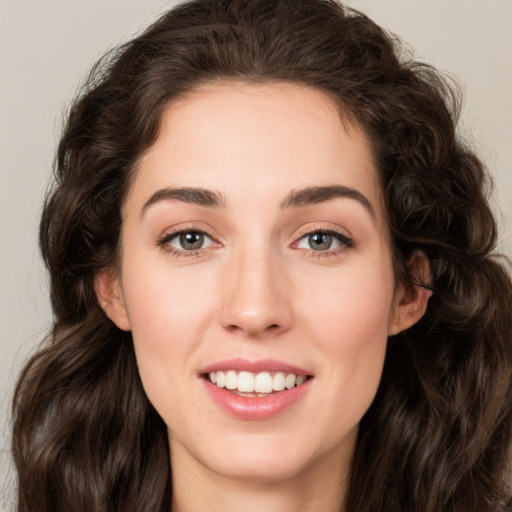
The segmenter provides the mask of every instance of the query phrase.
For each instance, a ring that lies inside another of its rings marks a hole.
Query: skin
[[[173,511],[218,510],[340,511],[360,421],[374,398],[380,380],[388,336],[409,327],[423,315],[429,294],[421,288],[409,290],[395,282],[381,190],[367,139],[358,127],[342,119],[333,101],[320,91],[292,84],[253,85],[233,82],[204,86],[166,108],[158,139],[141,160],[123,207],[121,268],[103,270],[96,278],[96,292],[106,312],[120,328],[132,331],[140,374],[147,395],[168,426],[173,479]],[[204,366],[235,357],[253,360],[272,358],[307,369],[314,377],[305,396],[276,417],[259,422],[229,416],[212,401],[198,372]],[[297,188],[342,186],[358,193],[300,205],[282,205]],[[212,206],[181,199],[167,190],[196,187],[217,193],[220,205]],[[205,245],[193,254],[180,246],[176,230],[202,231],[208,235]],[[313,251],[308,234],[331,229],[341,234],[329,250]],[[428,263],[420,252],[409,261],[417,273],[428,279]]]

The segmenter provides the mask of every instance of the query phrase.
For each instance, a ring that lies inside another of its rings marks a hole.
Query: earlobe
[[[430,268],[429,262],[423,251],[415,251],[407,263],[409,274],[413,277],[414,283],[422,283],[407,285],[402,283],[398,285],[395,293],[394,304],[390,319],[389,328],[389,335],[395,335],[407,329],[419,321],[426,311],[429,299],[433,292],[425,286],[431,285]]]
[[[113,268],[109,267],[103,269],[97,273],[94,279],[94,286],[96,295],[99,303],[105,313],[116,325],[120,329],[127,331],[131,329],[129,318],[123,295],[118,271]]]

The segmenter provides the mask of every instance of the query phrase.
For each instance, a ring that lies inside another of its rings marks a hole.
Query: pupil
[[[187,233],[182,233],[180,236],[180,243],[183,248],[189,250],[193,250],[201,248],[203,244],[204,239],[204,235],[200,233],[196,232],[189,232]]]
[[[313,250],[325,250],[330,248],[332,243],[332,235],[324,233],[316,233],[309,236],[310,247],[311,246]]]

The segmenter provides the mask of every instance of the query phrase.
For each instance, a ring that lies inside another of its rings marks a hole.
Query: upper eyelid
[[[197,232],[205,235],[215,241],[219,241],[215,231],[210,227],[202,227],[196,224],[187,224],[185,225],[179,225],[168,228],[164,230],[158,235],[157,239],[161,240],[168,237],[172,237],[178,235],[182,233],[193,232]]]
[[[308,235],[318,232],[329,232],[334,234],[338,234],[343,237],[353,239],[353,236],[348,229],[336,225],[336,226],[331,223],[327,223],[320,225],[319,223],[309,224],[310,225],[303,226],[296,231],[293,237],[296,240]]]
[[[174,230],[164,231],[161,236],[162,237],[174,237],[181,234],[194,232],[209,236],[211,238],[213,238],[208,231],[202,230],[204,229],[192,228],[181,228]]]

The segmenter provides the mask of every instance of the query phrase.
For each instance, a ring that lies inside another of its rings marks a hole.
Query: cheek
[[[317,326],[325,330],[325,341],[330,340],[333,350],[337,347],[358,350],[368,344],[379,343],[387,340],[389,320],[392,312],[394,287],[393,275],[390,265],[374,264],[370,261],[355,268],[342,269],[339,274],[323,281],[323,287],[315,286],[314,282],[306,283],[306,289],[315,290],[314,294],[310,293],[310,301],[301,301],[307,304],[310,317],[318,319]]]
[[[135,339],[144,339],[150,344],[168,346],[171,339],[173,346],[179,345],[181,341],[185,342],[195,339],[198,332],[208,316],[214,294],[208,284],[207,274],[186,268],[182,269],[173,268],[165,262],[165,256],[155,258],[144,265],[138,265],[136,261],[123,267],[123,292],[127,307],[133,334]]]
[[[339,276],[338,280],[325,283],[324,300],[320,300],[321,294],[317,293],[310,300],[308,328],[312,339],[316,339],[319,350],[329,358],[323,376],[328,384],[330,398],[334,404],[338,403],[343,404],[342,408],[333,407],[331,412],[335,417],[333,423],[342,423],[347,421],[358,422],[372,402],[380,382],[387,344],[389,319],[393,301],[394,282],[391,267],[376,266],[368,264]]]
[[[201,343],[202,334],[212,314],[212,301],[215,296],[208,285],[208,281],[195,271],[195,277],[187,270],[170,269],[162,258],[155,258],[154,262],[146,259],[144,266],[135,261],[126,261],[123,267],[123,292],[128,311],[139,372],[143,385],[150,400],[164,417],[166,409],[176,407],[179,394],[170,392],[195,373],[191,365],[193,355]]]

